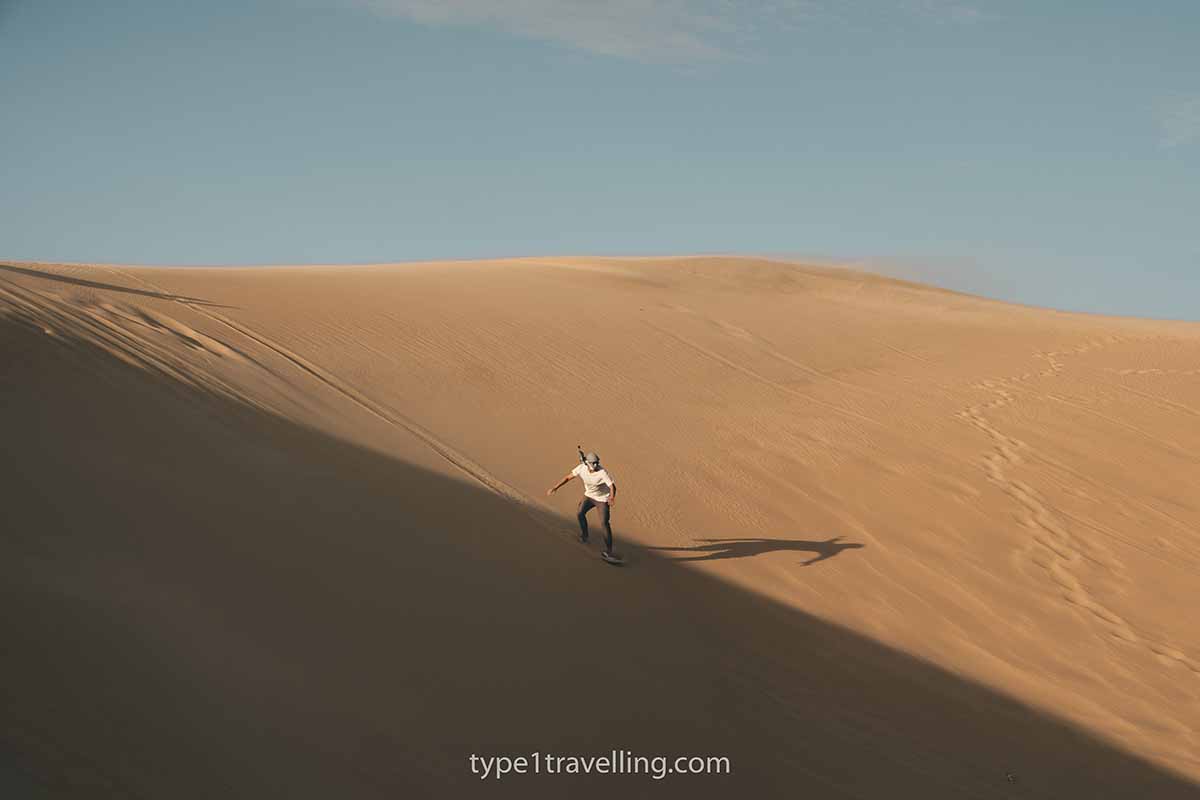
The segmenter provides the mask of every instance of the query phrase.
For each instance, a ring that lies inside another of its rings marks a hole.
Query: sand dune
[[[5,439],[5,735],[7,780],[32,796],[313,797],[644,795],[870,797],[1200,797],[1200,641],[1193,610],[1200,551],[1200,325],[1071,314],[1014,306],[866,274],[747,259],[540,259],[341,267],[166,269],[12,263],[0,266],[0,379]],[[469,773],[468,754],[605,753],[729,755],[732,776],[517,776],[485,783]],[[613,570],[573,540],[574,485],[547,499],[543,491],[574,464],[576,444],[599,451],[621,487],[613,524],[629,567]]]

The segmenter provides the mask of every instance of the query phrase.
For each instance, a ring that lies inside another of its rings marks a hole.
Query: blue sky
[[[609,3],[580,0],[123,0],[0,0],[0,258],[166,264],[329,263],[548,254],[778,253],[851,260],[1007,299],[1079,310],[1200,319],[1200,2],[1045,2],[1017,0],[621,0]]]

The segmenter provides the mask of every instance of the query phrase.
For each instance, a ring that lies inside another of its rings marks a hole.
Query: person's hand
[[[556,489],[555,488],[551,488],[546,491],[546,495],[551,497],[554,493]]]

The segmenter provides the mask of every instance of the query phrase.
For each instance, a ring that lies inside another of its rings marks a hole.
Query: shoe
[[[579,535],[578,540],[581,544],[588,544],[589,538],[586,536]]]

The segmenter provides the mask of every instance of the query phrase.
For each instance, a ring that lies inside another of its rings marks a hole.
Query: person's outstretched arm
[[[575,476],[573,472],[571,472],[564,477],[554,486],[546,491],[548,497],[564,485],[572,480]]]

